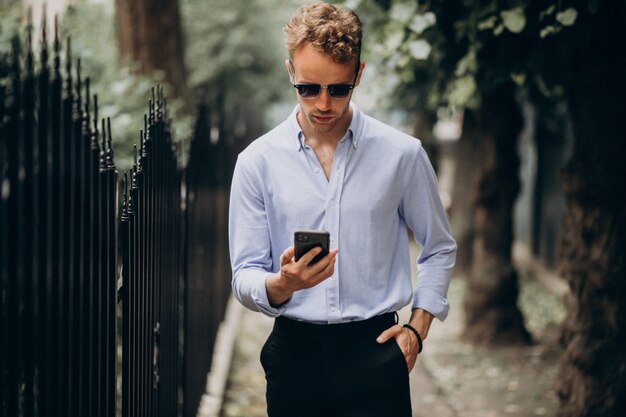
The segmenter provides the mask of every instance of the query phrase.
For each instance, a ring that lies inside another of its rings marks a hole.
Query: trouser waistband
[[[297,334],[322,335],[328,335],[339,334],[343,335],[355,333],[360,334],[383,330],[397,324],[397,313],[394,312],[390,313],[386,313],[364,320],[341,323],[329,324],[319,324],[300,321],[282,316],[277,317],[275,321],[275,329],[281,331]]]

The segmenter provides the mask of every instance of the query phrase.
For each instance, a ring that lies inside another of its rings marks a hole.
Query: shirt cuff
[[[437,292],[430,289],[422,287],[423,288],[417,288],[414,294],[412,309],[420,308],[428,312],[441,321],[445,320],[449,311],[448,299]]]
[[[291,298],[275,307],[271,306],[267,293],[266,282],[269,277],[273,275],[272,273],[268,273],[261,279],[254,281],[254,287],[252,291],[252,299],[259,312],[274,318],[283,314],[286,310],[286,306],[291,299]]]

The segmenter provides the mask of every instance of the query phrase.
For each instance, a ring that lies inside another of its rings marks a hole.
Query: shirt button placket
[[[326,223],[331,236],[331,248],[337,248],[339,241],[340,219],[340,201],[343,182],[343,168],[346,156],[347,142],[342,142],[338,148],[335,155],[335,163],[337,167],[331,178],[327,207],[326,208]],[[342,314],[339,308],[339,263],[335,263],[335,274],[328,280],[327,293],[327,301],[329,322],[341,322],[342,318]]]

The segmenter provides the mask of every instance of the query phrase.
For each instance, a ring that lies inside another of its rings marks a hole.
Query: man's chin
[[[336,119],[333,117],[327,117],[323,118],[312,116],[308,119],[310,124],[316,131],[325,132],[332,130],[336,125]]]

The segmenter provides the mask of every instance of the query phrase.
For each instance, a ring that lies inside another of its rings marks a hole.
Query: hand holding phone
[[[294,233],[295,260],[297,261],[307,252],[316,247],[321,247],[322,251],[312,259],[312,261],[307,265],[310,266],[316,263],[329,253],[329,246],[330,236],[327,231],[319,230],[299,230]]]

